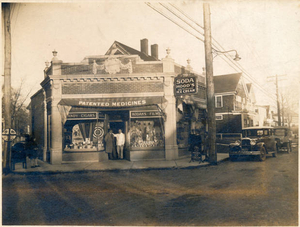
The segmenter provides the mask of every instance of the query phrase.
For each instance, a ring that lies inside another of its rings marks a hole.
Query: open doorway
[[[122,120],[122,122],[110,121],[109,124],[109,128],[112,129],[114,134],[117,134],[119,129],[121,129],[124,134],[125,130],[125,124]]]

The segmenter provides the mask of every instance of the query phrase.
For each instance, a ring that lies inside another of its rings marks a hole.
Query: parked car
[[[292,132],[290,128],[285,126],[278,126],[274,127],[274,133],[275,139],[277,142],[277,143],[279,150],[284,150],[288,152],[289,154],[292,150],[292,142],[293,136]]]
[[[37,155],[41,149],[34,141],[33,143],[28,139],[25,141],[23,141],[15,143],[11,148],[11,160],[12,170],[16,169],[15,168],[15,164],[18,163],[22,163],[22,167],[25,168],[27,168],[27,158],[32,158],[32,156]]]
[[[25,168],[27,168],[26,157],[27,157],[26,150],[26,143],[27,142],[23,141],[14,144],[11,149],[11,156],[12,170],[16,169],[15,168],[15,164],[18,163],[22,163],[22,167]]]
[[[229,145],[230,150],[229,153],[230,160],[234,160],[241,156],[257,156],[261,162],[266,159],[267,154],[271,154],[276,157],[278,149],[275,138],[273,134],[273,127],[250,127],[242,130],[243,137],[235,142]]]

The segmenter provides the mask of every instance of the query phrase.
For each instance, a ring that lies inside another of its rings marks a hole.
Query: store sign
[[[5,141],[11,141],[15,139],[17,135],[16,134],[15,130],[10,128],[11,129],[5,129],[2,133],[2,139]]]
[[[121,102],[115,101],[107,101],[103,102],[89,101],[79,101],[78,104],[80,106],[86,106],[103,107],[121,107],[136,106],[145,105],[147,103],[146,100],[142,99],[141,100],[131,101],[119,101]]]
[[[195,76],[184,76],[184,77],[180,75],[174,79],[174,91],[175,95],[185,95],[194,94],[198,92],[197,79],[197,77]]]
[[[131,111],[130,116],[132,118],[146,118],[157,117],[161,117],[162,115],[162,113],[158,111]]]
[[[164,97],[160,96],[153,96],[148,97],[130,97],[108,98],[89,98],[83,99],[85,98],[79,99],[62,99],[59,103],[59,105],[64,105],[82,107],[95,107],[112,108],[127,107],[131,107],[147,105],[158,104],[165,102],[165,101]]]
[[[97,113],[89,112],[85,113],[69,113],[67,117],[69,119],[67,120],[82,119],[96,119],[97,117]]]

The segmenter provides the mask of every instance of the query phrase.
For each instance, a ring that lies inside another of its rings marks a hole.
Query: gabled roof
[[[105,55],[138,55],[142,60],[147,61],[159,61],[155,57],[148,55],[140,51],[134,49],[128,46],[117,41],[114,41],[114,42]]]
[[[234,73],[236,74],[231,74],[216,76],[212,77],[214,78],[214,85],[215,93],[236,92],[237,86],[240,80],[242,73]]]
[[[252,84],[250,83],[248,83],[246,84],[248,92],[250,92],[251,88],[252,88]]]

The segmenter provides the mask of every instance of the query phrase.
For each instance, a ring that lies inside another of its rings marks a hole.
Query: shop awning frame
[[[162,96],[155,96],[151,97],[127,97],[105,98],[77,98],[65,99],[61,99],[58,105],[64,106],[79,107],[100,108],[124,108],[137,107],[153,105],[165,103],[167,100]]]

